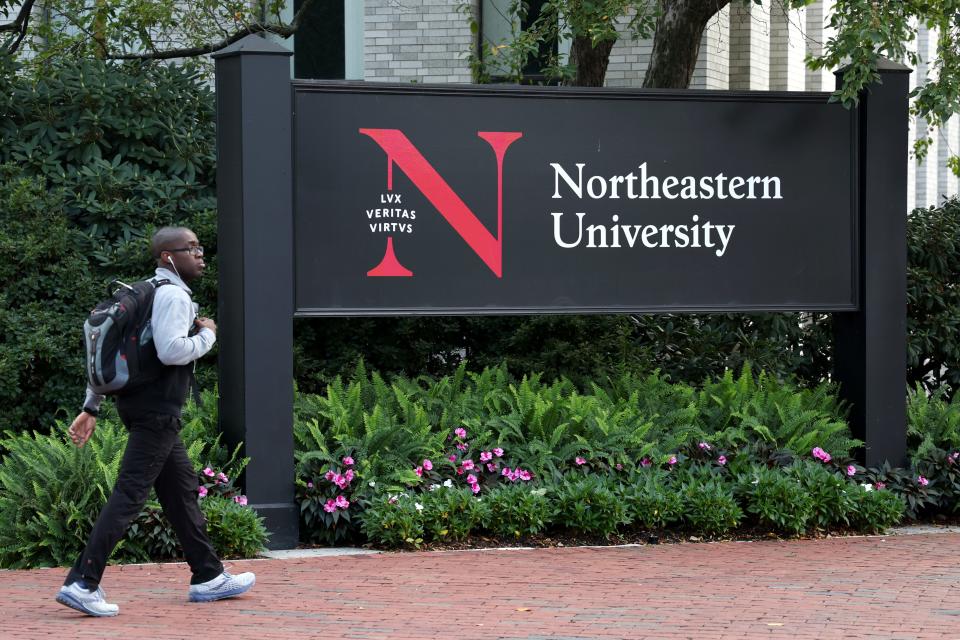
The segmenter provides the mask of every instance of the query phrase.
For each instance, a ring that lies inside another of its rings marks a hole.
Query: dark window
[[[294,76],[298,78],[311,79],[343,79],[345,75],[345,64],[344,3],[340,0],[328,0],[320,2],[314,2],[302,22],[294,38]],[[294,12],[299,11],[303,0],[294,0]]]
[[[551,57],[556,55],[558,51],[558,44],[555,40],[540,43],[538,54],[529,57],[523,69],[524,83],[536,84],[546,82],[542,70],[549,62]],[[539,19],[545,0],[529,0],[527,16],[521,22],[522,29],[526,30]]]

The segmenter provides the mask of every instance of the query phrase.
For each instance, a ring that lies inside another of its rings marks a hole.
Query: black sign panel
[[[472,314],[744,310],[853,310],[857,308],[855,168],[856,130],[851,112],[827,101],[828,94],[451,88],[296,82],[294,86],[294,140],[296,311],[298,315]]]

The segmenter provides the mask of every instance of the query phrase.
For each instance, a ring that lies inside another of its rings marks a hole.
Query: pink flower
[[[209,467],[207,467],[203,470],[203,474],[209,477],[211,477],[215,476],[215,472]]]
[[[498,447],[499,448],[494,448],[493,451],[494,455],[498,457],[502,457],[504,452],[503,449]]]
[[[673,465],[677,464],[677,459],[675,455],[671,455],[668,461],[668,464],[672,466]]]
[[[239,495],[234,497],[234,502],[242,506],[247,506],[248,502],[248,501],[247,497],[243,495]]]
[[[884,482],[879,482],[879,481],[874,484],[875,489],[877,490],[881,490],[885,489],[885,485],[886,486]]]
[[[344,473],[344,476],[343,476],[348,483],[352,481],[354,477],[354,473],[353,470],[349,469]]]
[[[433,465],[431,460],[427,459],[424,459],[422,465],[425,470],[429,471],[433,469]]]
[[[388,500],[389,505],[390,504],[394,504],[398,502],[398,501],[397,497],[393,496],[391,496]],[[328,501],[328,504],[333,504],[333,501]]]
[[[331,499],[328,499],[324,506],[324,511],[331,513],[336,511],[337,507],[335,501]]]
[[[470,486],[472,491],[475,494],[479,493],[481,489],[480,488],[479,484],[474,484]]]
[[[924,476],[920,475],[919,477],[918,475],[917,482],[922,486],[926,486],[929,484],[929,480],[924,477]]]
[[[324,475],[325,479],[332,482],[333,481],[336,474],[331,470],[330,470]]]
[[[831,461],[832,457],[820,447],[816,447],[812,449],[812,456],[821,461],[827,463]]]
[[[856,473],[856,469],[854,465],[848,465],[846,469],[846,472],[848,476],[854,476]]]
[[[578,456],[575,459],[575,463],[578,465],[582,465],[586,464],[586,460],[582,457]]]
[[[698,446],[701,450],[708,451],[709,451],[713,448],[706,442],[700,442]]]
[[[649,457],[645,457],[641,459],[640,463],[641,467],[649,467],[653,464]]]
[[[217,474],[217,482],[227,483],[229,481],[228,476],[227,476],[222,472],[221,472]]]
[[[203,486],[199,486],[197,490],[200,498],[207,496],[208,492],[207,488]]]
[[[447,458],[452,462],[456,462],[457,458],[458,457],[454,454],[452,454]]]
[[[467,483],[472,485],[477,483],[477,479],[475,475],[471,474],[469,474],[466,479]]]
[[[335,506],[341,509],[347,509],[351,503],[342,495],[338,495],[335,501]]]
[[[423,467],[419,466],[417,468],[416,466],[415,472],[418,477],[422,477],[423,473]]]
[[[507,477],[511,474],[511,469],[508,467],[504,467],[501,472],[501,475]]]
[[[314,483],[311,481],[312,482],[308,482],[307,485],[308,488],[312,488],[314,487]]]
[[[618,463],[615,466],[615,468],[619,471],[623,469],[623,468],[622,464]]]
[[[465,429],[461,427],[454,430],[454,434],[460,438],[466,438],[467,434]]]
[[[721,455],[717,458],[717,463],[722,466],[726,464],[727,460],[725,456]]]
[[[335,474],[333,481],[340,489],[344,489],[349,483],[346,477],[339,474]]]
[[[458,466],[456,470],[457,475],[463,475],[464,473],[464,469],[462,466]]]
[[[488,471],[491,472],[495,472],[496,470],[496,465],[492,463],[488,463],[486,466]]]
[[[475,466],[475,464],[472,460],[469,459],[462,462],[464,470],[473,470]]]
[[[465,451],[469,448],[466,444],[462,443],[458,443],[456,446],[457,449],[461,451]]]
[[[486,462],[490,461],[493,457],[493,454],[490,452],[481,452],[479,457],[481,462]]]
[[[353,458],[349,456],[347,456],[342,459],[342,463],[346,466],[352,466],[355,462]]]
[[[531,480],[532,476],[531,475],[528,471],[524,470],[520,470],[518,474],[519,479],[524,480],[522,481],[527,481]]]

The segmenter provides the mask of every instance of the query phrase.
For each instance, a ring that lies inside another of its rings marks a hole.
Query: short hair
[[[192,231],[185,227],[166,226],[159,229],[153,234],[151,242],[151,254],[153,258],[159,260],[161,253],[164,251],[179,247],[175,246],[182,243],[184,235]]]

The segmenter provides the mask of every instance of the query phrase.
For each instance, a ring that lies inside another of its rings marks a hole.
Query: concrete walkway
[[[256,571],[258,585],[244,597],[208,604],[186,603],[189,572],[184,564],[138,565],[108,568],[103,585],[111,601],[121,606],[119,618],[91,619],[53,602],[65,570],[0,571],[0,638],[7,640],[50,638],[277,639],[537,639],[570,640],[590,638],[775,638],[813,640],[832,638],[923,639],[960,638],[960,532],[797,541],[735,542],[621,547],[371,554],[239,561],[227,564],[231,572]]]

